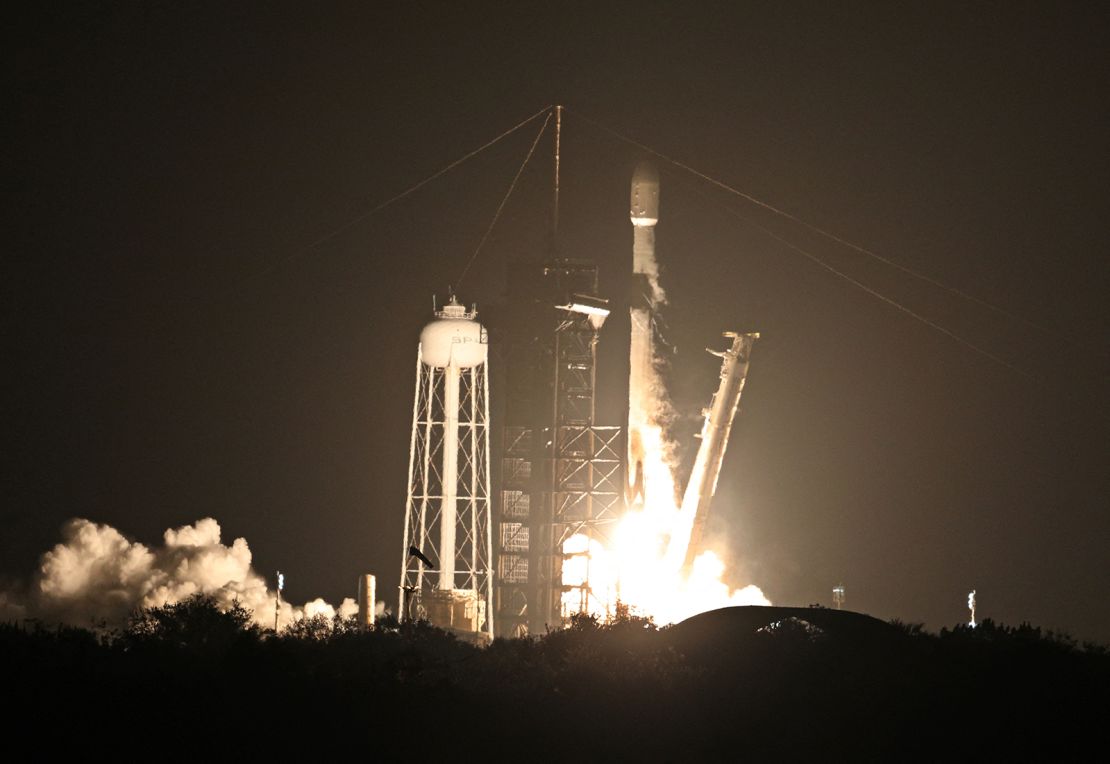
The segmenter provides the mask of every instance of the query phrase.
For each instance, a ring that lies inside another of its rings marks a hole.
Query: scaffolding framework
[[[563,426],[558,431],[551,531],[551,557],[553,561],[552,590],[563,594],[553,605],[558,608],[559,623],[578,612],[593,612],[616,603],[602,602],[590,586],[588,567],[585,579],[576,586],[563,581],[561,569],[565,557],[564,544],[575,535],[582,534],[591,542],[599,541],[606,546],[611,546],[611,527],[618,519],[623,506],[622,449],[621,428],[613,426]]]
[[[597,265],[587,260],[556,259],[533,265],[532,275],[541,275],[516,292],[524,295],[522,309],[535,317],[522,321],[510,352],[509,423],[503,430],[497,541],[498,579],[497,592],[499,635],[518,636],[561,626],[569,615],[589,606],[589,580],[573,586],[563,585],[564,543],[577,533],[605,543],[608,526],[618,519],[623,499],[622,428],[595,425],[596,350],[600,328],[609,311],[604,300],[597,299]]]

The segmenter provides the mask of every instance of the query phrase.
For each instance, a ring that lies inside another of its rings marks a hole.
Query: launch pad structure
[[[645,498],[644,434],[650,432],[657,450],[659,423],[652,418],[657,379],[654,310],[664,302],[654,254],[654,228],[659,218],[659,176],[652,166],[642,162],[633,175],[630,214],[634,232],[631,294],[628,428],[597,423],[596,389],[599,334],[611,312],[610,301],[600,295],[596,262],[563,256],[557,247],[560,107],[556,107],[552,247],[547,258],[508,262],[506,313],[501,320],[505,369],[499,452],[490,460],[489,353],[486,329],[453,297],[423,330],[418,351],[399,604],[401,620],[425,620],[469,639],[512,638],[559,629],[577,612],[613,618],[621,605],[622,579],[604,566],[605,551],[614,548],[614,531],[629,507],[643,509]],[[718,390],[704,414],[702,441],[687,489],[670,530],[663,567],[685,577],[700,550],[706,520],[746,375],[754,334],[726,333],[732,347],[712,353],[723,359]]]
[[[545,261],[510,263],[508,284],[512,301],[507,351],[506,400],[496,536],[497,580],[495,599],[499,635],[513,637],[560,627],[572,612],[585,611],[591,595],[589,577],[574,586],[563,584],[564,542],[577,534],[602,541],[623,510],[622,427],[596,424],[596,368],[599,331],[609,314],[608,301],[598,296],[597,265],[589,260],[551,257]],[[575,603],[569,613],[563,603]]]
[[[512,637],[561,627],[574,612],[614,616],[620,600],[620,582],[615,593],[591,588],[590,570],[595,542],[608,549],[615,525],[629,508],[644,502],[643,431],[658,424],[648,418],[650,390],[657,384],[654,310],[663,298],[657,280],[654,228],[659,218],[659,175],[650,164],[640,163],[632,177],[630,215],[634,233],[630,314],[629,402],[627,428],[596,423],[597,345],[600,331],[610,311],[608,301],[598,295],[598,266],[590,260],[551,257],[541,262],[510,263],[508,290],[512,301],[508,340],[505,421],[496,514],[495,551],[497,566],[495,597],[498,635]],[[710,353],[722,358],[719,387],[704,415],[701,443],[663,562],[678,575],[687,575],[702,546],[707,519],[757,334],[726,332],[731,347]],[[564,564],[572,557],[583,557],[572,576],[564,577]]]

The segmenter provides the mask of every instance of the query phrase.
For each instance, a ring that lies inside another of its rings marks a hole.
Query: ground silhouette
[[[54,732],[42,744],[52,751],[110,751],[168,759],[357,754],[372,758],[394,753],[424,760],[444,753],[458,759],[670,760],[770,757],[779,760],[944,760],[1070,758],[1091,744],[1100,752],[1103,722],[1110,703],[1110,652],[1029,626],[1008,627],[988,622],[929,633],[917,625],[887,623],[859,614],[815,608],[729,608],[704,614],[667,629],[628,615],[609,625],[580,615],[567,627],[532,639],[498,640],[483,649],[423,623],[399,624],[389,618],[367,632],[350,620],[309,619],[276,633],[255,627],[242,607],[223,613],[210,598],[197,596],[179,603],[138,611],[121,630],[91,630],[29,622],[0,625],[8,725],[17,732],[46,722]]]

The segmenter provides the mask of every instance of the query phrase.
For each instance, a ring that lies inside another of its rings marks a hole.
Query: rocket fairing
[[[634,288],[638,291],[649,310],[663,298],[662,292],[659,288],[657,279],[658,269],[655,257],[655,228],[659,218],[659,202],[660,190],[659,177],[654,165],[642,161],[636,168],[632,178],[631,189],[630,217],[634,228],[633,259]]]
[[[659,220],[659,195],[660,187],[658,171],[651,162],[640,162],[636,167],[632,176],[630,215],[633,225],[639,227],[654,227]]]
[[[661,294],[656,283],[657,269],[655,258],[655,227],[659,217],[659,177],[654,165],[642,161],[635,169],[631,183],[630,218],[634,228],[632,292],[630,296],[630,363],[628,435],[628,473],[627,500],[630,505],[643,500],[643,430],[648,424],[646,417],[652,407],[649,399],[654,385],[653,309]]]

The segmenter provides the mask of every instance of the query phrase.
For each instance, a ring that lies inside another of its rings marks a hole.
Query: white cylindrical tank
[[[367,629],[374,627],[376,603],[376,577],[371,574],[364,574],[358,578],[358,620],[360,628]]]
[[[479,366],[486,361],[488,346],[484,327],[475,318],[476,312],[469,312],[452,297],[442,310],[436,313],[436,318],[423,328],[420,338],[422,362],[429,366],[440,368],[451,366],[462,369]]]

